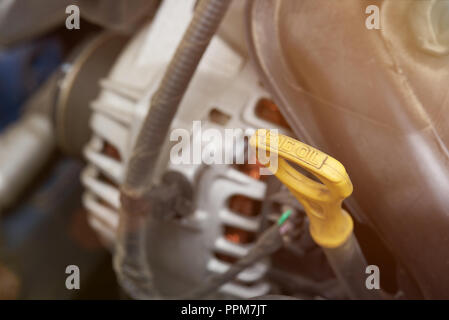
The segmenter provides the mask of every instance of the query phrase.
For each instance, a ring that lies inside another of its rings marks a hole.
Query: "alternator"
[[[151,252],[150,263],[159,291],[168,296],[179,294],[200,283],[211,273],[225,273],[232,262],[246,254],[261,228],[261,205],[265,197],[267,183],[254,174],[256,168],[243,164],[238,165],[174,164],[169,158],[171,144],[167,141],[160,159],[160,172],[175,172],[182,175],[193,188],[193,210],[190,214],[167,221],[154,221],[149,228],[148,248]],[[89,164],[83,173],[82,180],[86,188],[83,201],[90,212],[89,222],[108,246],[113,246],[118,225],[120,203],[118,186],[122,183],[130,154],[142,121],[148,111],[150,100],[192,16],[195,0],[165,0],[151,24],[142,30],[131,42],[118,60],[109,77],[101,82],[102,94],[91,104],[94,111],[91,121],[94,136],[84,150]],[[222,37],[215,36],[200,65],[176,116],[172,128],[190,130],[190,139],[196,139],[194,122],[204,128],[212,128],[222,131],[226,128],[246,129],[251,128],[277,128],[282,132],[286,130],[282,121],[266,115],[277,111],[269,96],[258,80],[255,70],[244,53]],[[239,274],[236,280],[223,286],[219,291],[233,297],[246,298],[266,294],[271,288],[264,278],[269,262],[262,261]],[[233,143],[223,146],[223,153],[236,152]],[[224,24],[231,22],[234,17],[228,17]]]

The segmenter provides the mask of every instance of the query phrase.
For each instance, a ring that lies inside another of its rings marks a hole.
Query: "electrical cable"
[[[292,213],[292,211],[288,210],[282,214],[277,223],[272,226],[263,233],[254,246],[250,250],[247,255],[231,265],[227,272],[211,276],[205,283],[205,284],[192,292],[181,298],[187,300],[203,298],[218,290],[221,286],[234,279],[238,274],[251,265],[263,258],[275,252],[283,246],[283,236],[293,227],[289,224],[285,223]]]

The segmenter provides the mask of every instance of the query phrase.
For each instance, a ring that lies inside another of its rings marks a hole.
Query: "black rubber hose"
[[[160,151],[171,125],[174,116],[203,55],[220,24],[226,12],[231,0],[201,0],[194,12],[194,16],[169,65],[158,89],[151,100],[150,109],[145,119],[129,162],[126,179],[121,188],[121,208],[117,241],[114,259],[114,266],[119,282],[131,297],[138,299],[150,299],[161,298],[154,285],[153,275],[148,264],[146,242],[146,233],[150,208],[148,193],[151,189],[155,166],[158,160]]]
[[[133,193],[144,193],[151,185],[154,169],[162,146],[168,133],[172,120],[197,68],[199,63],[213,36],[216,32],[226,12],[231,0],[201,0],[196,9],[192,20],[167,70],[157,91],[152,98],[149,112],[138,135],[137,142],[130,160],[124,189]]]

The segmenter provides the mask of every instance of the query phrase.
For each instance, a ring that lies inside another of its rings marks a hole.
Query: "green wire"
[[[277,223],[279,226],[283,224],[290,216],[292,214],[292,210],[288,210],[282,214]]]

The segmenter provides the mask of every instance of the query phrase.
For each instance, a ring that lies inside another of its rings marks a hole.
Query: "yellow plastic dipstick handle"
[[[282,183],[284,183],[305,209],[310,221],[310,232],[312,237],[317,244],[326,248],[336,248],[343,244],[351,236],[353,229],[353,221],[349,214],[341,207],[342,201],[352,193],[353,187],[349,177],[344,167],[340,162],[324,153],[308,145],[287,136],[276,134],[264,129],[258,129],[250,140],[250,145],[256,149],[256,154],[259,161],[270,169]],[[316,176],[322,183],[317,182],[295,170],[287,161],[297,165]]]

